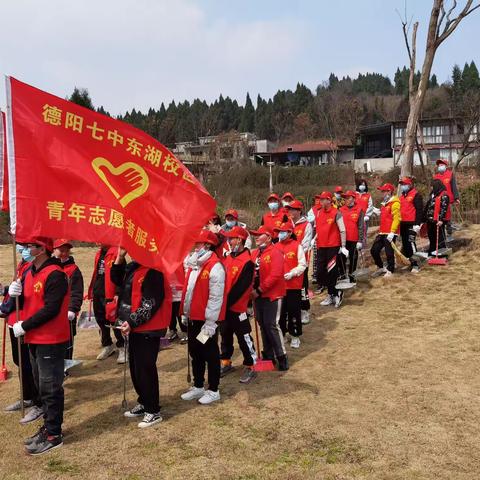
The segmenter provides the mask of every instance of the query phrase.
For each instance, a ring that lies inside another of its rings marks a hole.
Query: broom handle
[[[438,260],[438,254],[439,238],[439,232],[440,228],[437,222],[437,227],[436,244],[436,257]]]
[[[260,348],[259,335],[257,318],[255,306],[254,302],[256,301],[254,300],[253,299],[252,306],[254,314],[255,330],[256,334],[257,352],[257,357],[260,358]]]
[[[5,317],[4,321],[3,332],[2,351],[2,362],[1,366],[4,367],[5,367],[6,349],[6,342],[7,324],[7,320]]]

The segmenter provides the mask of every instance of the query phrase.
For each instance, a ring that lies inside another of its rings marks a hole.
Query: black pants
[[[343,254],[339,253],[338,256],[339,271],[339,275],[344,276],[347,271],[347,262],[348,264],[348,273],[351,280],[353,280],[353,272],[357,269],[358,255],[358,251],[356,247],[357,242],[351,241],[346,241],[346,247],[349,253],[348,260]]]
[[[179,302],[172,302],[172,309],[171,320],[169,328],[172,331],[176,332],[177,330],[177,322],[182,332],[186,332],[186,326],[183,325],[179,314],[181,301],[177,301]]]
[[[132,382],[138,397],[138,403],[144,406],[146,413],[158,413],[160,410],[159,397],[159,384],[157,368],[156,364],[160,345],[160,336],[151,336],[141,333],[131,333],[129,336],[128,345],[129,365]]]
[[[383,268],[383,261],[381,257],[381,251],[385,248],[385,252],[387,261],[387,269],[393,273],[395,269],[395,260],[394,251],[390,243],[387,239],[387,235],[383,234],[379,234],[375,239],[370,251],[375,263],[378,268]],[[393,241],[397,240],[395,236]]]
[[[410,259],[413,254],[417,251],[416,242],[416,234],[413,229],[414,223],[412,222],[401,222],[400,227],[400,234],[402,242],[402,252],[406,257]],[[410,260],[412,266],[418,266],[417,262],[413,260]]]
[[[322,247],[317,249],[317,281],[318,285],[327,287],[329,295],[337,295],[337,290],[335,287],[338,276],[337,254],[340,247]]]
[[[283,335],[287,332],[294,337],[298,337],[302,335],[301,311],[302,291],[301,289],[296,289],[294,290],[288,290],[283,300],[280,319],[280,325]]]
[[[220,354],[218,344],[218,328],[213,337],[209,338],[204,345],[196,338],[205,322],[204,321],[188,320],[188,346],[190,355],[192,359],[192,367],[194,382],[194,386],[198,388],[203,388],[205,381],[205,371],[207,365],[208,371],[208,383],[210,391],[217,391],[219,386],[220,378]]]
[[[43,411],[44,424],[49,435],[60,435],[62,431],[64,404],[64,392],[63,388],[64,372],[64,361],[67,343],[59,344],[30,344],[29,349],[34,381],[39,394]]]
[[[309,289],[308,270],[309,270],[308,265],[304,273],[302,290],[301,291],[301,310],[305,311],[309,311],[310,309]]]
[[[111,333],[111,329],[106,326],[109,322],[106,320],[105,305],[105,298],[93,296],[93,307],[95,318],[100,329],[101,337],[101,343],[102,347],[104,347],[112,345]],[[116,339],[116,344],[117,348],[124,348],[124,340],[122,335],[119,329],[113,329],[114,334]]]
[[[38,392],[34,382],[32,366],[30,361],[30,357],[28,345],[24,343],[22,338],[21,349],[22,371],[22,378],[23,396],[24,400],[31,400],[36,406],[40,407],[41,403]],[[10,336],[12,353],[12,358],[15,365],[19,366],[18,344],[18,340],[14,335],[12,328],[8,328]]]
[[[243,356],[243,365],[248,366],[253,366],[256,359],[256,354],[254,344],[251,335],[251,325],[248,317],[240,321],[240,313],[234,312],[227,309],[225,321],[220,322],[219,326],[221,337],[221,353],[220,358],[223,360],[229,360],[232,358],[234,351],[234,334],[237,338],[238,344]]]
[[[255,300],[255,315],[261,330],[263,347],[262,358],[268,360],[273,360],[286,354],[283,336],[279,323],[283,299],[272,300],[260,297]]]
[[[73,359],[74,338],[76,335],[77,319],[75,316],[75,320],[69,321],[70,331],[70,339],[67,346],[66,355],[65,359]]]
[[[430,220],[427,224],[427,229],[429,241],[429,251],[428,249],[429,254],[437,250],[437,227],[436,222],[430,222]],[[438,249],[446,248],[445,224],[441,224],[443,225],[438,229],[439,236],[438,241]]]

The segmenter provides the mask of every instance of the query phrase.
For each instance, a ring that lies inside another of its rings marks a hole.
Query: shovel
[[[275,371],[275,366],[271,360],[265,360],[261,358],[261,354],[259,336],[258,325],[256,313],[254,308],[254,317],[256,338],[257,348],[257,358],[256,362],[253,367],[254,371]]]
[[[5,362],[6,338],[7,330],[7,319],[4,319],[3,337],[2,340],[2,361],[0,371],[0,382],[2,381],[6,381],[8,377],[9,372],[7,366]]]
[[[436,254],[435,258],[431,258],[428,260],[428,264],[431,265],[447,265],[448,261],[447,262],[447,258],[439,258],[438,244],[439,240],[439,232],[440,228],[438,224],[437,223],[437,227],[436,248]]]

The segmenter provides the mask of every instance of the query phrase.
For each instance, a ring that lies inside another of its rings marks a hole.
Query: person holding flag
[[[31,455],[39,455],[63,445],[62,425],[63,421],[64,399],[63,383],[64,377],[64,360],[70,335],[68,316],[68,280],[58,260],[52,256],[53,248],[53,241],[45,237],[33,237],[26,243],[33,257],[32,266],[26,273],[24,284],[18,279],[9,286],[9,296],[20,297],[23,303],[22,320],[15,323],[13,329],[15,337],[24,336],[24,342],[28,344],[34,379],[42,404],[44,423],[37,433],[25,441],[26,452]]]
[[[220,260],[214,251],[217,242],[217,238],[214,233],[208,230],[202,230],[196,240],[194,248],[194,254],[189,257],[189,267],[186,273],[185,285],[181,308],[182,315],[187,323],[188,341],[188,350],[192,360],[192,365],[194,384],[188,391],[181,395],[182,400],[188,401],[195,400],[204,405],[220,400],[219,384],[220,380],[220,354],[218,344],[218,322],[224,321],[226,308],[225,295],[225,270]],[[208,369],[208,390],[204,388],[206,365]]]
[[[100,329],[102,351],[97,355],[97,360],[105,360],[118,349],[117,363],[122,364],[126,362],[124,347],[124,338],[118,329],[113,329],[116,340],[116,349],[111,338],[111,328],[106,324],[115,322],[116,318],[117,294],[115,285],[112,281],[110,272],[118,253],[118,247],[112,247],[108,245],[101,245],[95,256],[94,268],[88,292],[88,298],[93,301],[93,308],[96,321]]]
[[[133,385],[138,396],[138,403],[130,410],[124,412],[124,416],[128,418],[144,417],[138,424],[138,428],[148,428],[162,421],[162,417],[160,413],[158,372],[156,365],[160,344],[160,338],[164,336],[170,322],[171,316],[172,296],[168,283],[161,272],[141,265],[133,259],[127,264],[125,258],[127,253],[125,249],[119,247],[115,261],[110,270],[111,280],[118,289],[118,322],[121,333],[128,338],[128,356],[130,372]]]
[[[77,318],[82,306],[84,293],[84,285],[82,273],[76,264],[74,258],[71,254],[72,245],[67,239],[58,239],[54,241],[54,257],[60,260],[62,267],[67,276],[69,283],[69,292],[70,298],[69,302],[68,317],[70,324],[70,330],[71,334],[69,344],[67,348],[67,352],[66,359],[73,359],[74,338],[76,334]]]

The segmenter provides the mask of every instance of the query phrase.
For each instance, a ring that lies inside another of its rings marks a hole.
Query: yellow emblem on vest
[[[239,268],[238,266],[233,266],[231,272],[232,270],[232,276],[236,276],[238,272]]]
[[[209,272],[207,271],[203,271],[201,275],[201,278],[202,280],[209,279]]]
[[[296,253],[294,252],[287,252],[286,257],[289,259],[294,259],[296,257]]]
[[[270,255],[266,255],[263,259],[264,262],[267,263],[271,263],[271,259]]]
[[[327,218],[326,222],[329,224],[332,224],[334,221],[334,219],[332,218]]]
[[[39,281],[35,283],[33,287],[35,293],[40,293],[43,288],[43,283],[40,281]]]

